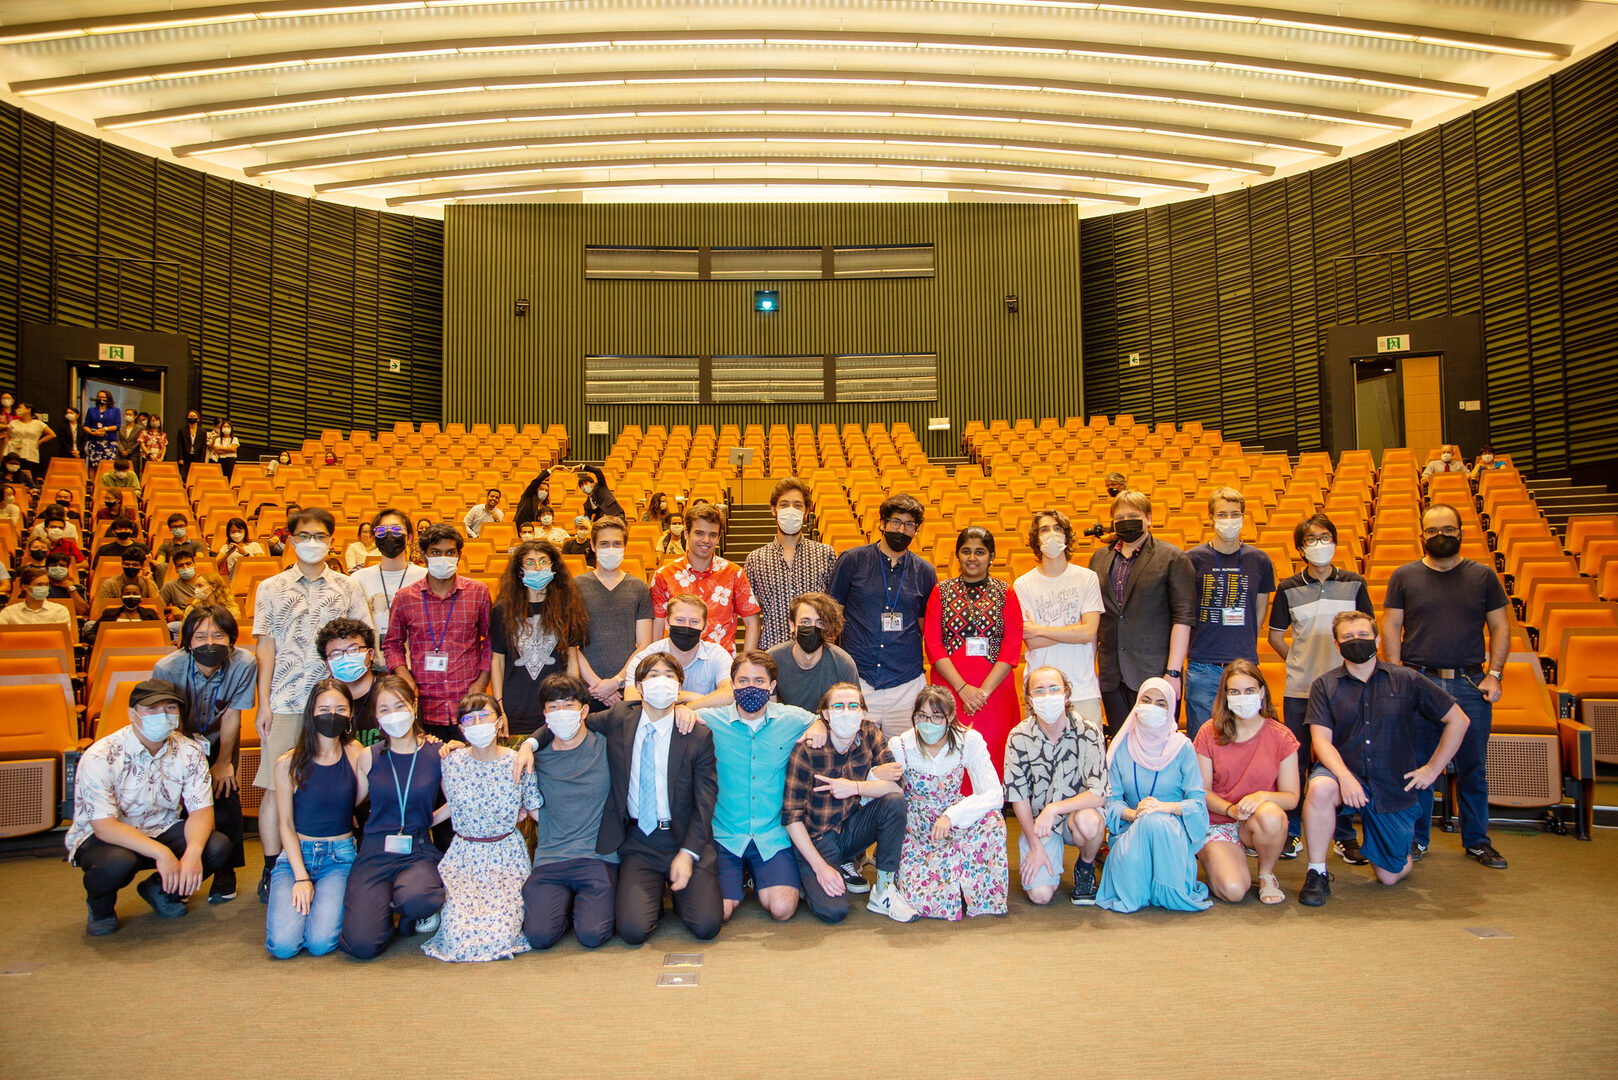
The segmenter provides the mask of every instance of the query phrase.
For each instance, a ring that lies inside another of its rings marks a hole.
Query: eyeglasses
[[[373,535],[379,537],[402,537],[406,535],[406,528],[401,525],[393,524],[395,525],[383,525],[376,527],[373,531]]]
[[[327,654],[328,661],[334,661],[342,659],[355,659],[364,658],[370,651],[362,645],[358,645]]]
[[[466,714],[459,717],[458,723],[463,726],[466,726],[488,721],[492,719],[493,714],[485,710]]]
[[[844,713],[852,711],[862,711],[862,707],[857,703],[834,703],[827,706],[827,712],[833,714]]]
[[[1432,537],[1441,535],[1458,537],[1461,532],[1460,527],[1431,527],[1423,529],[1423,536]]]
[[[920,721],[937,722],[941,723],[947,722],[948,718],[945,714],[925,712],[920,712],[915,715],[915,719]]]
[[[1030,690],[1028,696],[1031,698],[1054,697],[1061,697],[1065,692],[1059,687],[1044,687]]]
[[[918,523],[914,521],[903,519],[894,518],[888,520],[885,524],[889,528],[912,535],[916,533],[919,527]]]
[[[295,533],[293,539],[299,543],[315,541],[320,542],[325,542],[330,540],[330,534],[323,532],[316,533],[304,532]]]

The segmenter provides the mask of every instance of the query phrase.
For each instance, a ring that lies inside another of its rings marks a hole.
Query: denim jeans
[[[1454,698],[1470,722],[1462,742],[1453,759],[1457,784],[1457,808],[1463,844],[1466,848],[1476,848],[1489,842],[1488,782],[1486,772],[1486,755],[1492,721],[1492,706],[1468,678],[1444,679],[1426,676],[1436,685]],[[1424,765],[1438,746],[1442,733],[1440,723],[1418,724],[1416,743],[1417,765]],[[1417,793],[1422,816],[1417,820],[1414,841],[1425,848],[1430,839],[1434,792],[1431,788]]]
[[[302,840],[300,847],[306,875],[314,884],[315,893],[307,916],[298,913],[293,904],[294,871],[284,851],[273,868],[268,904],[266,948],[276,958],[289,959],[305,948],[312,955],[323,955],[334,951],[339,937],[347,879],[356,855],[355,841],[351,838],[330,841]]]
[[[1187,738],[1194,740],[1200,727],[1209,720],[1224,668],[1221,663],[1192,661],[1186,663],[1184,683],[1185,731]]]

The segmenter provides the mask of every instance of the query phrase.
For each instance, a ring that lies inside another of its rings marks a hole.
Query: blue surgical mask
[[[328,662],[334,677],[345,683],[356,682],[364,676],[369,668],[368,660],[364,657],[344,654]]]
[[[929,744],[937,743],[945,737],[947,730],[947,724],[939,722],[917,721],[915,727],[918,734],[923,741]]]
[[[538,591],[546,589],[554,578],[554,571],[550,569],[543,570],[524,570],[522,576],[523,584],[528,588]]]
[[[761,711],[767,706],[770,696],[770,691],[767,687],[748,686],[736,688],[733,693],[735,703],[741,712],[747,714],[755,714]]]

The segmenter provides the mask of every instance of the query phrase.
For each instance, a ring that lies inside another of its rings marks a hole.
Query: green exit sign
[[[108,361],[115,361],[132,362],[134,358],[134,346],[118,344],[103,344],[98,345],[99,360]]]
[[[1409,335],[1385,335],[1377,338],[1377,352],[1405,352],[1410,351]]]

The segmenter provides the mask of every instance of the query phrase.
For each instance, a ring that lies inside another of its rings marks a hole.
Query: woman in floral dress
[[[498,703],[486,693],[470,693],[459,702],[460,728],[469,746],[451,752],[442,763],[442,784],[447,803],[435,817],[435,824],[449,816],[456,835],[438,868],[447,895],[438,932],[421,947],[424,953],[436,959],[454,962],[500,960],[530,950],[522,929],[523,909],[522,888],[531,870],[527,846],[516,826],[523,816],[533,816],[541,804],[535,776],[530,772],[520,783],[511,779],[515,752],[496,742],[496,731],[502,719]]]
[[[164,432],[160,417],[152,416],[148,422],[147,430],[139,434],[138,443],[141,456],[144,462],[162,461],[166,453],[168,444],[168,435]]]
[[[888,915],[905,923],[919,916],[955,920],[978,914],[1006,914],[1009,876],[1001,780],[992,763],[983,735],[961,724],[953,695],[944,687],[930,686],[922,688],[913,707],[913,729],[889,740],[890,752],[903,769],[901,783],[908,806],[907,827]],[[962,781],[970,776],[973,794],[962,796]]]

